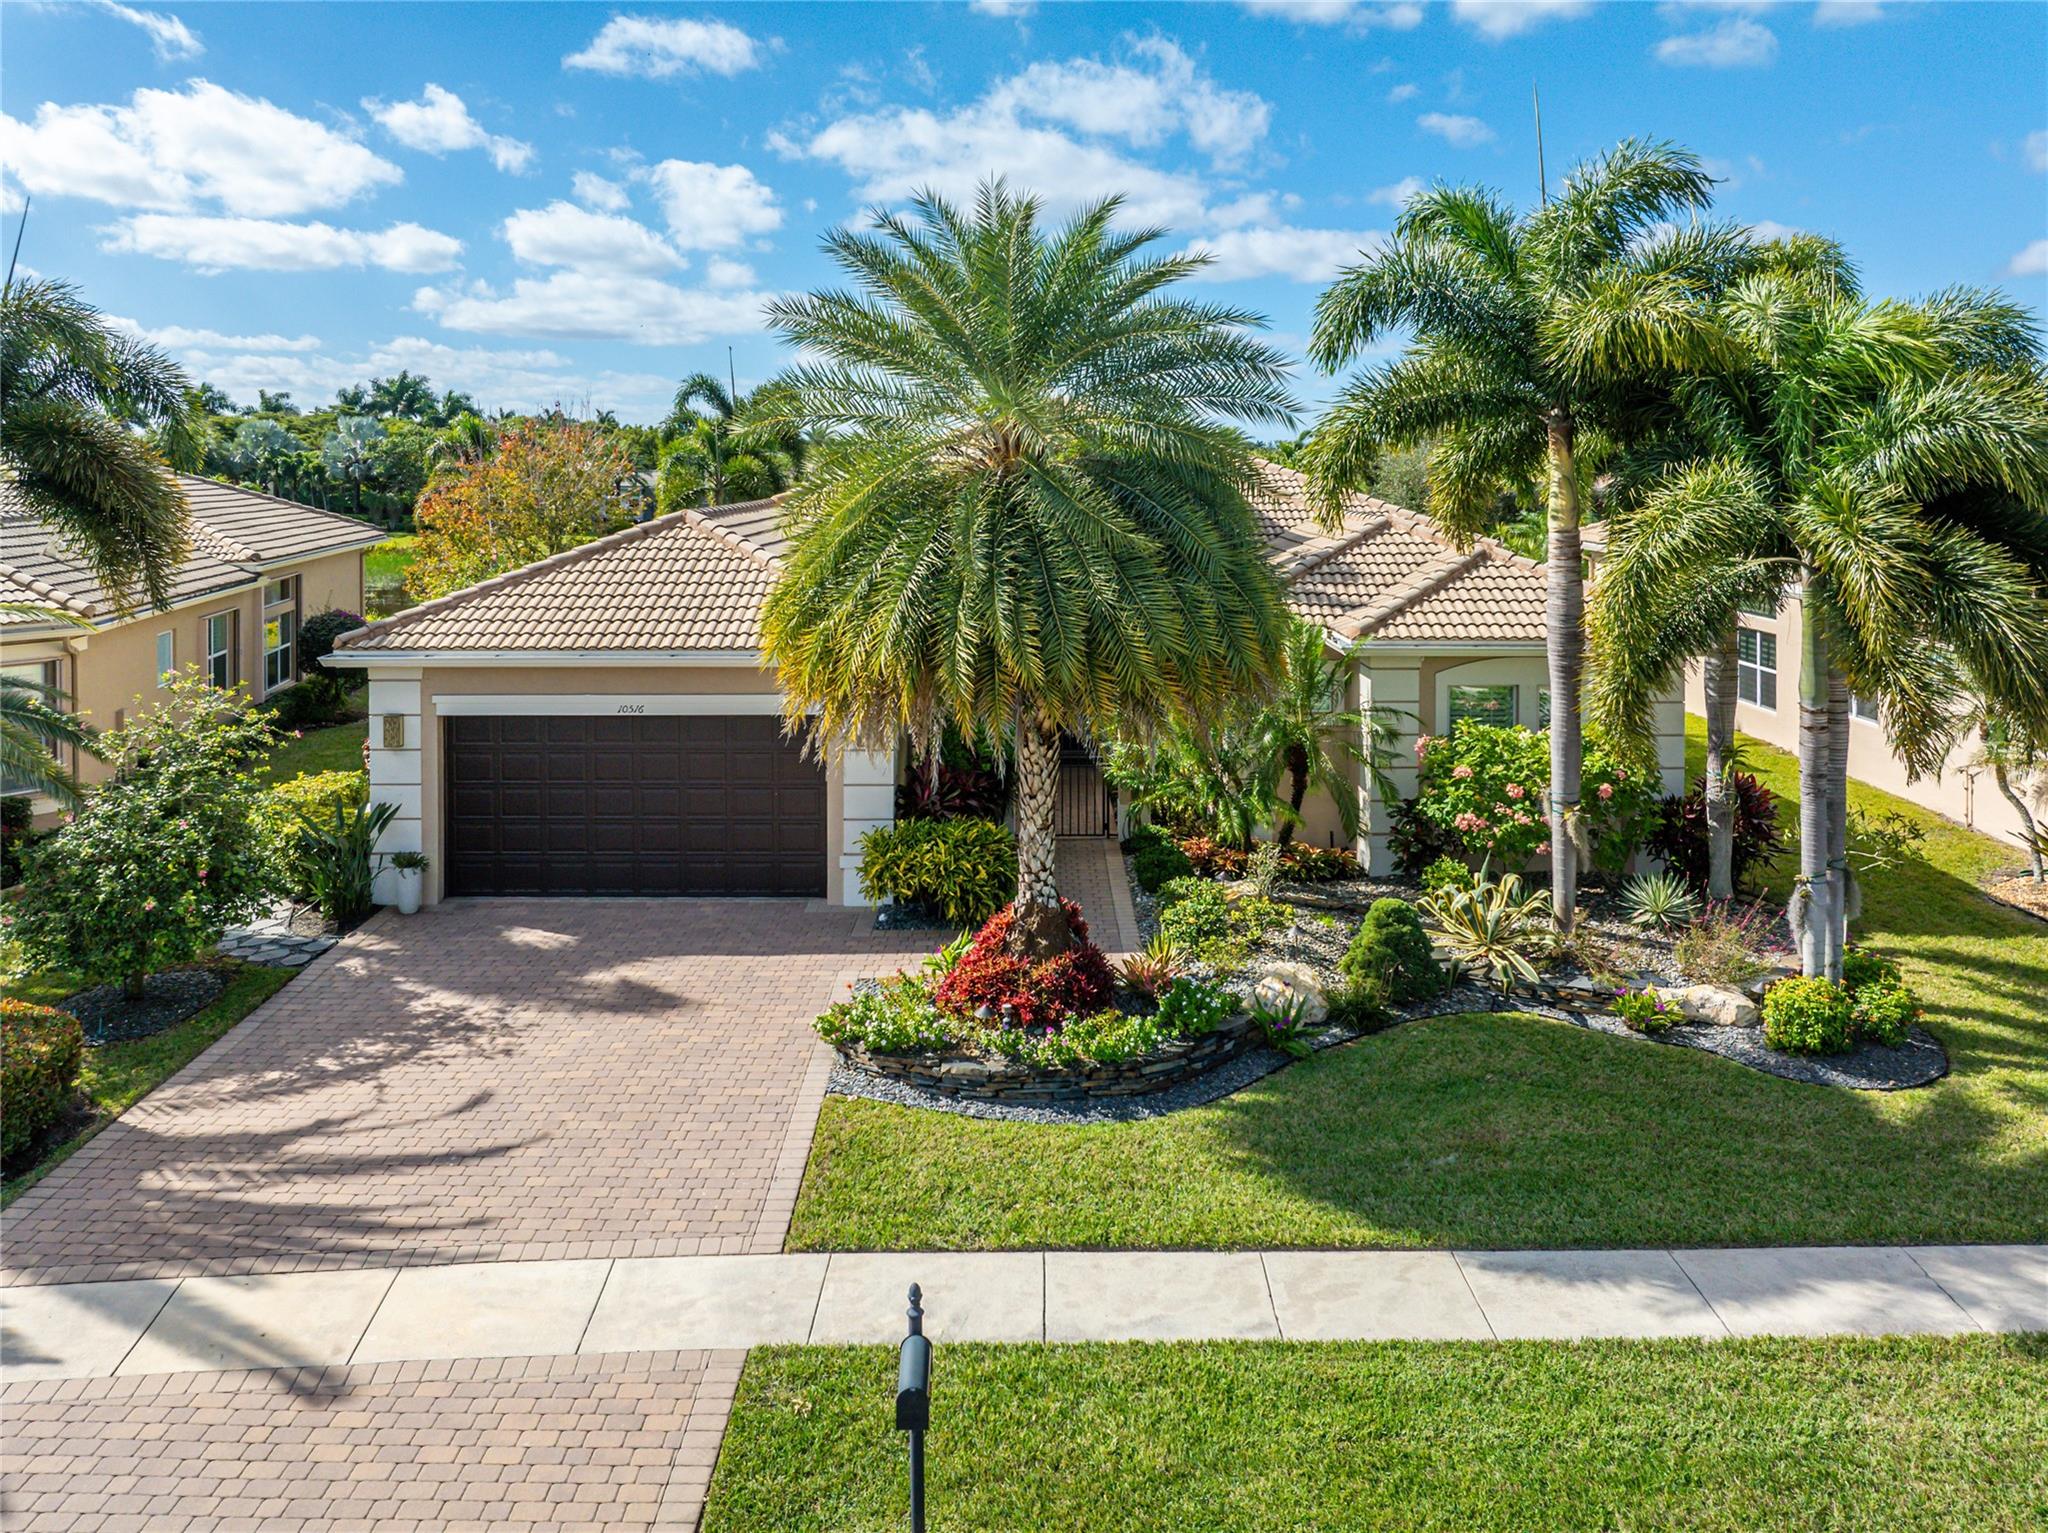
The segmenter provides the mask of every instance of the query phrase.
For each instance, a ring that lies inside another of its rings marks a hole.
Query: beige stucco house
[[[398,809],[379,849],[427,854],[424,899],[493,894],[789,896],[857,905],[860,836],[892,820],[901,753],[856,751],[820,764],[782,731],[782,697],[760,654],[759,614],[784,549],[776,502],[763,501],[669,514],[397,615],[347,636],[330,661],[369,676],[371,797]],[[1322,625],[1337,649],[1363,643],[1352,702],[1394,709],[1401,721],[1391,776],[1404,797],[1415,792],[1414,739],[1468,717],[1541,726],[1546,714],[1542,568],[1486,540],[1461,553],[1425,518],[1365,496],[1353,500],[1340,533],[1317,527],[1296,473],[1269,466],[1254,505],[1295,610]],[[1115,834],[1115,816],[1089,812],[1093,765],[1075,759],[1060,793],[1062,833]],[[1682,782],[1683,714],[1675,693],[1657,706],[1659,762],[1668,791]],[[1355,849],[1377,870],[1389,869],[1387,808],[1367,794],[1366,829]],[[1338,815],[1329,803],[1311,803],[1307,837],[1335,845]]]
[[[161,697],[163,675],[197,665],[222,687],[244,682],[259,701],[292,686],[300,676],[298,629],[305,618],[333,608],[361,611],[363,550],[384,535],[359,521],[246,489],[181,475],[190,510],[190,553],[174,574],[168,607],[158,610],[136,599],[125,612],[47,525],[28,512],[9,484],[0,483],[0,601],[54,609],[88,620],[89,629],[30,616],[0,614],[0,666],[68,694],[67,706],[104,730],[120,726],[131,709]],[[85,781],[95,781],[106,769],[89,758],[76,764]]]

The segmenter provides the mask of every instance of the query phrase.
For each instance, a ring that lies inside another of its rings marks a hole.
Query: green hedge
[[[0,1113],[0,1159],[10,1159],[30,1146],[63,1115],[72,1098],[83,1064],[84,1039],[80,1021],[64,1012],[11,999],[0,999],[0,1101],[4,1101],[4,1113]]]
[[[863,896],[873,904],[889,901],[921,908],[960,926],[979,926],[1015,896],[1017,847],[1010,830],[990,820],[964,818],[943,820],[910,820],[870,830],[862,836],[860,880]]]
[[[361,771],[331,771],[304,775],[272,786],[260,797],[254,818],[274,880],[281,892],[296,900],[307,901],[314,897],[314,879],[305,854],[306,827],[298,812],[303,810],[324,824],[332,821],[336,805],[348,811],[365,805],[368,795],[367,775]]]

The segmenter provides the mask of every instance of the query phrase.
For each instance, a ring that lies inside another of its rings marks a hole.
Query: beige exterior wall
[[[479,699],[559,698],[563,711],[603,711],[591,699],[663,698],[696,712],[780,712],[780,696],[772,675],[751,664],[426,666],[386,663],[369,666],[371,801],[393,803],[399,810],[379,843],[379,852],[424,851],[429,859],[422,895],[428,904],[443,897],[443,720],[454,708],[488,709]],[[860,904],[856,878],[858,837],[873,826],[893,819],[895,755],[856,752],[826,766],[827,888],[832,903]],[[382,904],[396,901],[389,870],[378,875],[377,897]]]
[[[1904,764],[1891,748],[1880,723],[1851,718],[1849,768],[1852,777],[2012,845],[2017,858],[2020,818],[1999,792],[1990,770],[1975,764],[1980,740],[1974,734],[1952,751],[1940,772],[1911,782]],[[1777,689],[1775,709],[1738,701],[1736,712],[1737,730],[1793,753],[1797,750],[1798,655],[1803,636],[1800,604],[1789,599],[1773,618],[1743,614],[1740,626],[1775,636],[1777,643]],[[1685,705],[1689,712],[1705,714],[1703,670],[1697,661],[1686,668]],[[2048,777],[2036,782],[2014,784],[2037,816],[2048,814]]]

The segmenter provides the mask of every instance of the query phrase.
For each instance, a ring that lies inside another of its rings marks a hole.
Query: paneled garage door
[[[446,720],[447,892],[451,895],[823,896],[826,882],[824,769],[782,736],[779,719],[761,716],[452,717]]]

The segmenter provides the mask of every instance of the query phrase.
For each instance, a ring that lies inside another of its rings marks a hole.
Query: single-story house
[[[385,535],[360,521],[255,491],[191,476],[178,476],[190,510],[190,551],[173,575],[167,607],[157,610],[135,595],[124,610],[52,528],[29,510],[12,484],[0,481],[0,602],[52,609],[89,621],[90,629],[21,614],[0,614],[0,666],[69,695],[66,706],[104,730],[121,726],[131,708],[160,698],[164,676],[197,664],[223,688],[244,681],[258,701],[294,685],[301,674],[298,633],[303,618],[334,608],[361,611],[363,551]],[[76,765],[88,783],[105,774],[103,765],[88,759]]]
[[[782,698],[760,655],[759,614],[784,549],[778,504],[771,500],[672,513],[401,613],[345,637],[331,661],[369,675],[371,798],[398,807],[380,849],[428,854],[424,899],[490,894],[803,896],[856,905],[859,837],[892,819],[902,753],[855,751],[821,765],[781,730]],[[1322,624],[1337,649],[1364,641],[1353,702],[1395,709],[1401,721],[1390,773],[1405,797],[1415,791],[1414,739],[1467,717],[1540,726],[1546,711],[1542,568],[1485,539],[1462,553],[1426,518],[1369,497],[1355,497],[1339,534],[1317,527],[1297,473],[1267,465],[1253,507],[1296,611]],[[1115,817],[1090,810],[1092,765],[1077,759],[1062,789],[1062,831],[1114,835]],[[1683,719],[1675,694],[1658,708],[1659,760],[1671,789],[1682,775]],[[1389,868],[1386,806],[1371,802],[1358,851],[1377,870]],[[1334,806],[1313,804],[1305,836],[1332,845],[1338,835]]]

